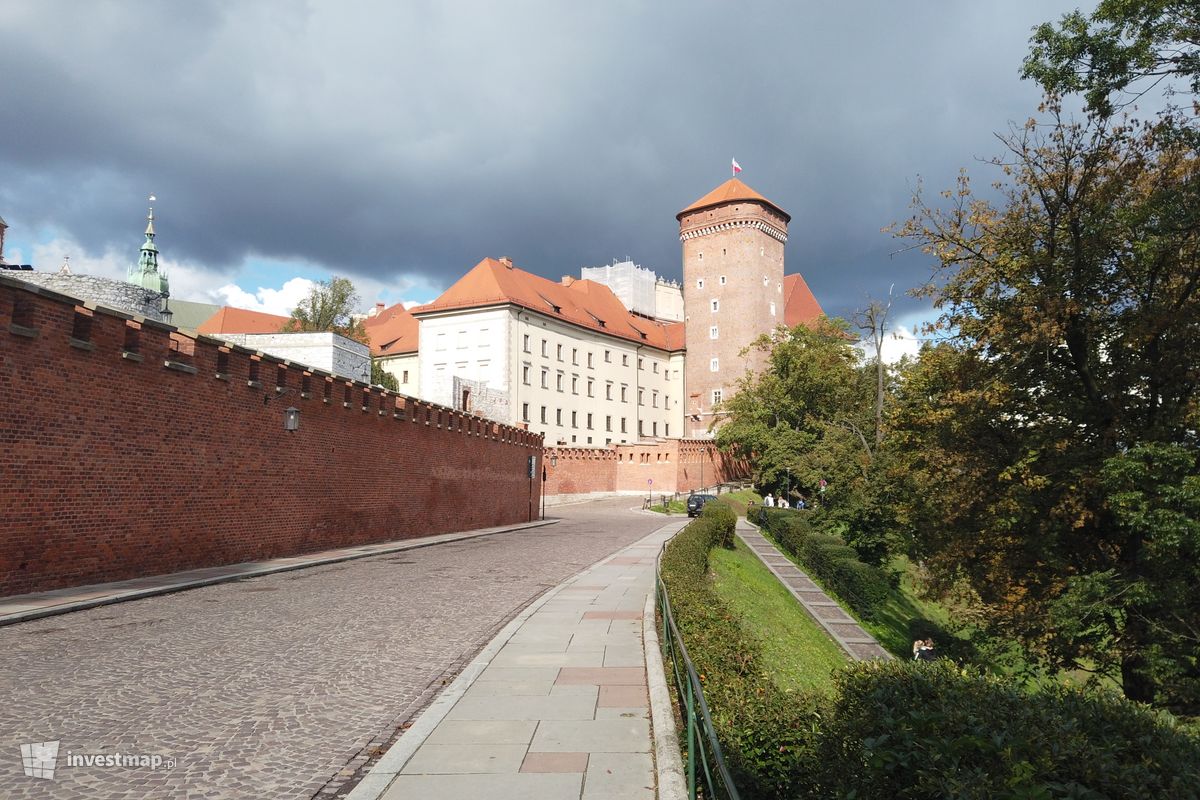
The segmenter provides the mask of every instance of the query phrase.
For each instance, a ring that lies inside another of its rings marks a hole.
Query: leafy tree
[[[372,358],[371,363],[371,383],[392,391],[398,391],[399,385],[395,375],[383,369],[382,365],[379,359]]]
[[[786,485],[818,505],[818,524],[835,529],[867,559],[878,563],[886,553],[886,530],[873,483],[877,451],[874,434],[875,366],[863,366],[845,321],[823,319],[813,327],[802,326],[761,337],[751,346],[767,353],[767,369],[743,376],[734,395],[722,405],[728,420],[715,434],[718,445],[753,464],[756,483],[771,490],[783,491]]]
[[[1063,16],[1058,25],[1046,22],[1034,30],[1031,53],[1025,61],[1023,76],[1037,80],[1050,94],[1084,93],[1089,109],[1104,117],[1112,113],[1115,97],[1138,85],[1144,85],[1140,92],[1161,81],[1176,78],[1186,81],[1193,94],[1200,92],[1200,4],[1193,0],[1102,0],[1089,18],[1077,10]]]
[[[916,199],[916,214],[898,231],[938,260],[937,277],[925,290],[943,312],[941,323],[955,340],[926,350],[903,388],[893,421],[893,451],[905,460],[908,492],[897,506],[898,519],[908,526],[916,551],[945,581],[963,579],[978,598],[986,621],[1054,669],[1086,669],[1119,679],[1127,697],[1146,702],[1189,703],[1183,684],[1195,677],[1197,648],[1187,644],[1200,623],[1195,604],[1178,602],[1178,587],[1200,583],[1196,529],[1195,478],[1200,472],[1197,354],[1200,350],[1200,167],[1195,150],[1165,125],[1116,125],[1097,115],[1082,123],[1068,122],[1050,105],[1046,125],[1033,122],[1001,139],[1009,152],[996,162],[1007,177],[998,206],[976,197],[965,174],[941,210]]]
[[[311,289],[309,294],[291,313],[291,318],[284,331],[334,332],[363,343],[368,343],[368,338],[362,322],[352,317],[359,300],[352,282],[346,278],[334,276],[329,281],[319,281]]]

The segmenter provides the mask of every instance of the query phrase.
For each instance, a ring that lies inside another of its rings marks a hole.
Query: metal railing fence
[[[673,617],[669,596],[659,569],[665,543],[655,562],[656,599],[661,619],[660,643],[665,652],[664,663],[670,663],[681,716],[686,727],[685,767],[690,800],[740,800],[739,794],[728,770],[703,692],[701,683]]]

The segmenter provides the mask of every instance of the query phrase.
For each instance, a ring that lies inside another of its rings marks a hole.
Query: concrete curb
[[[0,616],[0,627],[107,605],[162,595],[239,580],[354,560],[471,539],[530,529],[556,524],[559,520],[549,519],[494,529],[456,534],[440,534],[381,547],[365,545],[363,552],[350,552],[324,558],[317,557],[310,560],[298,560],[287,563],[248,568],[243,571],[141,589],[116,592],[112,595],[65,603],[58,605]],[[231,569],[256,562],[243,562],[224,566]],[[285,559],[303,559],[303,556],[292,556]]]
[[[643,637],[651,713],[652,734],[657,775],[657,799],[662,800],[684,800],[687,796],[683,764],[669,691],[667,685],[656,625],[656,591],[652,591],[647,599],[643,615]]]

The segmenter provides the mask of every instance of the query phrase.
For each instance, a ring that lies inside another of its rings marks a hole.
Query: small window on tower
[[[722,389],[716,389],[712,391],[712,405],[718,405],[722,400]]]
[[[701,278],[697,280],[697,288],[699,289],[703,289],[704,287],[704,280],[705,279]]]
[[[698,254],[698,260],[703,260],[703,254],[702,252]]]
[[[769,277],[765,274],[762,279],[764,287],[769,285]]]
[[[719,282],[721,286],[726,285],[727,281],[727,279],[725,275],[721,275],[719,279]]]
[[[719,312],[719,300],[715,299],[711,299],[711,312]]]
[[[715,372],[719,371],[719,358],[712,358],[710,362],[710,371]]]
[[[770,304],[770,314],[773,316],[777,315],[776,314],[776,305],[773,301]]]
[[[781,294],[782,289],[782,285],[781,283],[777,283],[777,292],[780,292]]]
[[[710,338],[716,340],[714,339],[718,339],[719,334],[718,333],[718,326],[710,326]]]

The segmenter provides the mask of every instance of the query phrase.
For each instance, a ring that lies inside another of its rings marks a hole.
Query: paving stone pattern
[[[663,518],[629,512],[627,499],[556,508],[564,522],[550,526],[262,577],[0,627],[0,798],[219,798],[226,800],[327,796],[429,700],[428,688],[443,685],[509,619],[543,591],[661,526]],[[555,683],[561,666],[602,667],[593,653],[578,653],[578,663],[537,666],[512,650],[491,677],[516,688]],[[172,769],[64,767],[66,753],[155,754],[178,759]],[[597,709],[597,686],[562,684],[551,699],[569,721],[573,698],[590,716],[615,714],[618,725],[645,724],[643,719],[622,719],[619,706]],[[23,776],[19,744],[60,740],[59,767],[52,781]],[[568,729],[538,731],[547,754],[576,746]],[[564,761],[533,762],[541,782],[578,781],[578,774],[558,772]],[[627,636],[613,643],[614,670],[628,669]],[[515,754],[500,749],[474,757],[518,767]],[[614,618],[586,624],[612,627],[614,636],[639,623]],[[464,774],[463,796],[488,796],[488,783],[477,786]],[[499,699],[478,693],[472,699],[483,708],[495,708]],[[513,745],[529,741],[524,731],[513,731]]]
[[[655,557],[663,543],[685,523],[669,524],[569,583],[529,616],[494,655],[407,763],[398,762],[385,777],[382,763],[372,778],[388,782],[380,800],[458,800],[467,796],[524,800],[654,800],[656,792],[643,644],[642,617],[647,598],[653,590]]]
[[[808,612],[854,660],[889,659],[893,657],[837,603],[822,590],[792,561],[782,553],[753,526],[740,519],[736,533],[791,592]]]

